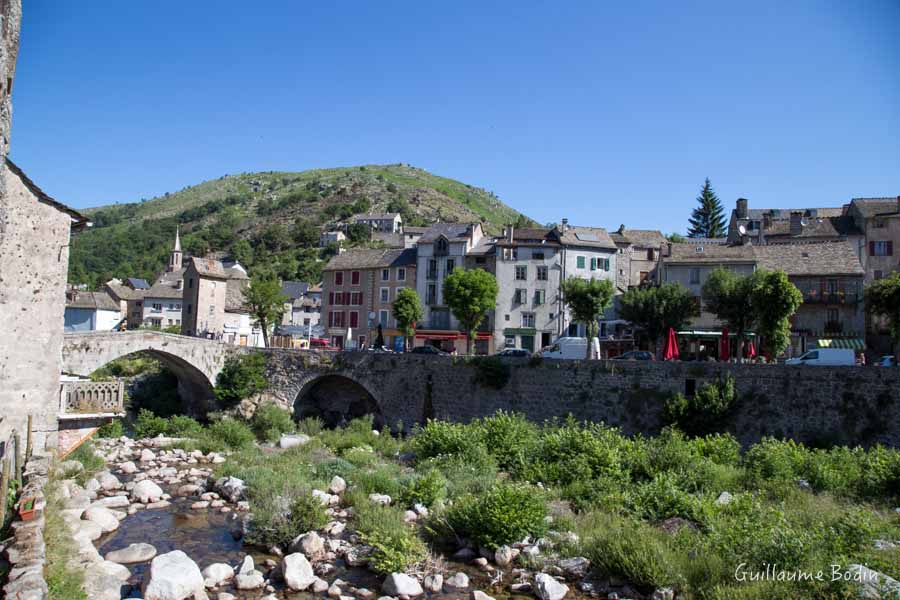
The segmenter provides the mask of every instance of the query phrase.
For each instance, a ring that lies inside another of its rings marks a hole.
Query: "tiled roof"
[[[406,226],[406,224],[403,228],[403,234],[424,234],[428,229],[428,227],[412,226]]]
[[[658,248],[667,241],[664,235],[659,230],[649,230],[627,229],[622,228],[609,234],[615,243],[629,243],[637,246]]]
[[[183,279],[185,269],[183,268],[171,272],[167,271],[161,274],[154,283],[149,290],[144,293],[144,298],[157,298],[178,299],[183,298],[183,289],[179,288],[179,284]]]
[[[194,267],[200,276],[221,279],[229,279],[229,274],[221,261],[210,258],[206,258],[190,257],[190,262]]]
[[[785,219],[789,220],[792,212],[801,212],[804,216],[829,217],[837,217],[843,214],[843,207],[823,207],[821,208],[778,208],[748,209],[748,219],[755,220],[761,220],[767,215],[774,220]]]
[[[105,285],[110,294],[122,300],[135,300],[143,298],[145,290],[141,289],[135,290],[127,286],[120,283],[115,283],[107,282]]]
[[[864,271],[852,244],[846,241],[827,241],[795,244],[778,244],[753,247],[753,252],[757,259],[759,267],[774,270],[781,270],[792,276],[863,275]]]
[[[306,295],[310,288],[310,284],[306,282],[290,281],[283,281],[281,290],[283,294],[294,300],[298,299]]]
[[[863,235],[856,225],[852,217],[846,215],[834,217],[803,217],[804,224],[799,235],[790,235],[790,221],[782,219],[773,221],[769,227],[763,230],[766,237],[784,236],[793,238],[816,237],[840,237],[852,235]]]
[[[495,238],[484,236],[467,252],[467,255],[484,256],[492,254],[495,250],[498,240]]]
[[[9,170],[17,176],[22,182],[35,196],[41,202],[50,205],[60,211],[68,214],[71,218],[73,227],[79,229],[87,225],[90,221],[86,216],[54,199],[47,194],[38,186],[14,163],[7,157],[5,163]]]
[[[870,218],[878,215],[897,214],[900,210],[900,196],[891,198],[855,198],[850,202],[855,205],[864,218]]]
[[[558,240],[554,229],[540,228],[513,228],[513,242],[511,243],[507,237],[503,236],[495,240],[495,244],[501,246],[505,246],[525,244],[549,244],[558,245]]]
[[[561,232],[560,237],[560,241],[563,245],[589,247],[607,248],[615,250],[616,246],[613,240],[605,229],[601,228],[576,226],[568,226],[565,232]]]
[[[450,240],[467,238],[470,234],[473,226],[472,224],[458,223],[437,223],[430,226],[423,234],[419,241],[420,244],[434,242],[438,237],[442,235]]]
[[[118,312],[120,308],[119,304],[110,297],[106,292],[98,291],[78,291],[74,298],[66,298],[66,307],[71,308],[82,308],[100,310],[114,311]]]
[[[358,214],[352,215],[351,220],[355,221],[362,220],[391,220],[401,216],[399,213],[370,213],[368,214]]]
[[[683,262],[700,263],[750,263],[755,262],[752,245],[737,245],[731,246],[715,243],[711,244],[693,243],[672,243],[671,248],[671,254],[663,259],[665,263],[679,263]]]
[[[378,248],[380,249],[351,249],[334,256],[324,268],[324,270],[364,269],[397,266],[414,265],[416,261],[416,252],[415,248],[403,249]]]

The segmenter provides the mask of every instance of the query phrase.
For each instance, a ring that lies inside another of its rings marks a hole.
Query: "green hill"
[[[254,270],[268,269],[285,279],[317,280],[323,263],[335,249],[317,249],[319,232],[358,212],[400,212],[406,225],[426,225],[439,221],[468,222],[483,221],[488,231],[497,232],[507,223],[532,224],[531,220],[501,202],[493,193],[407,165],[397,164],[311,170],[300,172],[264,172],[225,176],[142,202],[104,206],[85,210],[95,223],[93,228],[74,237],[70,261],[69,281],[97,287],[110,278],[135,276],[152,280],[165,266],[177,225],[181,228],[184,252],[196,255],[212,253],[230,254]],[[368,243],[354,236],[354,243]]]

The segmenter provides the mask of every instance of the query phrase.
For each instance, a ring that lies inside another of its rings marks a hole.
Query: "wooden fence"
[[[22,477],[24,463],[32,456],[32,415],[27,416],[27,429],[25,437],[25,446],[23,450],[21,434],[14,429],[7,440],[0,444],[0,531],[4,528],[7,523],[11,487],[14,496],[22,487],[23,482]]]

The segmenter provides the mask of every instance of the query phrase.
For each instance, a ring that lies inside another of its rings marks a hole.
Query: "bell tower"
[[[176,228],[176,237],[174,247],[171,254],[167,270],[169,272],[173,272],[182,269],[182,253],[180,241],[180,235],[179,228]]]

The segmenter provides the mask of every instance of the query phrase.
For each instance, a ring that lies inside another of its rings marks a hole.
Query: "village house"
[[[324,231],[320,234],[319,243],[319,247],[326,247],[332,244],[337,244],[339,245],[347,239],[346,234],[342,231],[338,230]]]
[[[374,231],[390,233],[400,233],[402,230],[402,219],[400,213],[373,213],[371,214],[357,214],[350,217],[350,223],[357,224],[362,224],[370,226]]]
[[[624,225],[620,225],[619,230],[609,233],[617,248],[616,286],[621,290],[625,290],[647,284],[656,284],[658,280],[658,270],[661,251],[666,241],[665,237],[659,230],[648,230],[626,229]]]
[[[289,281],[282,281],[282,294],[288,299],[285,303],[281,325],[302,328],[318,328],[320,322],[322,289],[321,284],[313,285],[307,282]]]
[[[866,283],[880,279],[900,269],[900,197],[891,198],[853,198],[847,210],[848,215],[864,234],[864,248],[860,259],[865,272]]]
[[[380,327],[385,345],[402,348],[402,332],[397,329],[392,313],[392,304],[399,289],[415,286],[416,276],[415,249],[355,249],[344,252],[332,258],[323,270],[321,311],[326,337],[333,346],[340,348],[359,348],[368,346],[375,342]]]
[[[71,289],[66,292],[66,299],[64,319],[64,329],[65,333],[92,331],[111,331],[120,329],[124,320],[121,304],[117,302],[105,291],[83,291],[75,289]]]
[[[124,283],[118,279],[112,279],[104,284],[104,289],[112,299],[120,304],[120,309],[126,320],[126,329],[139,329],[143,323],[143,305],[144,293],[152,287],[144,279],[136,278],[127,278]]]
[[[142,322],[144,326],[161,328],[182,327],[183,282],[185,270],[183,266],[183,254],[181,248],[179,233],[176,229],[176,236],[174,246],[166,269],[143,294],[143,309]]]
[[[250,283],[246,270],[238,263],[224,263],[216,259],[191,257],[184,272],[184,319],[182,325],[182,334],[220,340],[228,344],[257,347],[265,346],[262,331],[254,322],[244,300],[244,292]]]

